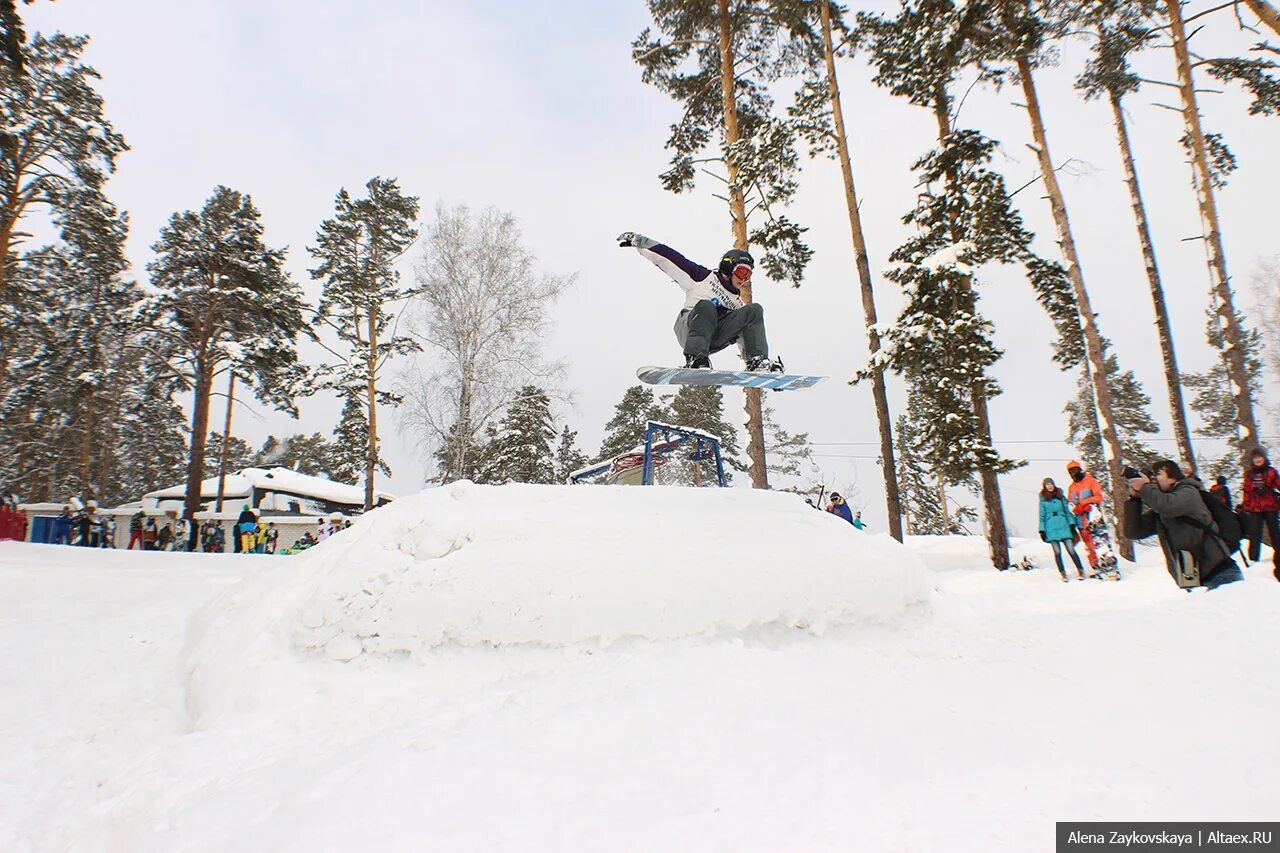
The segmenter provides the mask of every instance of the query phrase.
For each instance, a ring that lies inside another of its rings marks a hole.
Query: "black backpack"
[[[1235,553],[1240,547],[1240,543],[1243,538],[1243,531],[1238,517],[1234,511],[1204,489],[1198,489],[1202,502],[1209,511],[1218,529],[1217,535],[1227,547],[1228,553]],[[1209,533],[1209,529],[1190,517],[1186,517],[1187,521]]]

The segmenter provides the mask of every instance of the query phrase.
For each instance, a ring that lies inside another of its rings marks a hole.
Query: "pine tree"
[[[140,365],[133,382],[124,384],[126,392],[120,410],[115,479],[119,493],[107,499],[112,502],[135,500],[146,493],[175,485],[185,476],[189,453],[185,437],[186,415],[175,400],[176,384],[165,372],[167,360],[151,351]]]
[[[1106,357],[1107,383],[1110,390],[1116,431],[1120,442],[1123,462],[1145,466],[1159,458],[1159,454],[1141,440],[1141,436],[1158,434],[1159,428],[1147,410],[1151,400],[1131,370],[1121,372],[1116,355],[1110,351],[1110,341],[1103,340]],[[1063,408],[1068,415],[1068,442],[1078,449],[1086,468],[1098,478],[1104,489],[1111,490],[1111,469],[1107,466],[1098,430],[1097,412],[1095,408],[1092,378],[1082,368],[1076,397]]]
[[[1280,35],[1280,10],[1267,0],[1243,0],[1250,10],[1277,35]]]
[[[1235,307],[1221,231],[1206,136],[1202,126],[1192,62],[1180,0],[1164,0],[1175,61],[1184,122],[1192,150],[1193,187],[1196,191],[1214,288],[1214,300],[1225,345],[1222,350],[1226,363],[1226,373],[1234,397],[1239,433],[1238,449],[1247,454],[1259,439],[1253,405],[1253,398],[1247,352],[1250,335]],[[1239,72],[1229,71],[1228,77]]]
[[[771,473],[776,476],[774,482],[781,477],[802,477],[813,461],[813,450],[810,444],[808,433],[790,433],[776,422],[776,415],[772,406],[765,405],[763,411],[766,445]]]
[[[1195,459],[1182,393],[1182,383],[1173,342],[1163,285],[1156,258],[1145,203],[1142,196],[1123,103],[1125,97],[1138,91],[1142,81],[1130,65],[1129,57],[1149,42],[1153,33],[1149,18],[1154,12],[1157,0],[1137,2],[1098,2],[1085,4],[1086,22],[1096,34],[1092,55],[1084,72],[1077,78],[1076,87],[1089,99],[1105,97],[1110,107],[1135,221],[1139,243],[1152,300],[1164,368],[1169,410],[1180,459]]]
[[[1109,468],[1118,464],[1122,455],[1108,386],[1105,380],[1105,356],[1101,335],[1086,284],[1065,200],[1051,155],[1047,130],[1035,80],[1035,69],[1044,63],[1055,41],[1063,36],[1067,25],[1067,19],[1051,16],[1061,4],[1053,7],[1038,0],[989,0],[975,4],[981,25],[973,31],[970,62],[999,87],[1011,77],[1019,85],[1033,140],[1031,147],[1037,157],[1041,182],[1044,186],[1055,226],[1057,240],[1074,293],[1094,390],[1095,402]],[[1128,488],[1117,480],[1112,491],[1113,506],[1118,509],[1128,498]],[[1122,558],[1133,559],[1133,547],[1118,527],[1116,538]]]
[[[116,157],[128,147],[105,117],[102,98],[94,89],[97,72],[81,60],[89,39],[58,34],[48,38],[38,34],[21,48],[21,24],[11,7],[0,18],[8,61],[0,62],[0,177],[0,307],[13,305],[10,284],[16,270],[18,246],[26,235],[19,226],[22,220],[40,208],[67,216],[66,207],[86,193],[99,194],[108,174],[114,171]],[[7,322],[0,324],[0,395],[7,390],[12,333],[19,331]]]
[[[260,456],[242,437],[232,435],[226,445],[227,461],[226,472],[230,475],[249,467],[257,467],[261,461]],[[220,461],[224,448],[223,434],[211,430],[205,444],[204,479],[219,477]]]
[[[347,396],[335,433],[330,458],[330,472],[333,479],[347,483],[358,483],[364,475],[368,440],[368,424],[362,405],[356,396]],[[385,460],[378,459],[378,467],[385,476],[390,476],[391,471]]]
[[[673,425],[701,431],[719,439],[726,477],[732,479],[732,470],[745,471],[746,467],[741,458],[736,427],[725,420],[722,388],[714,386],[680,386],[671,403],[667,421]],[[690,458],[696,448],[696,442],[686,441],[682,446],[678,461],[669,462],[663,470],[664,482],[693,483],[699,485],[718,485],[718,480],[714,458],[707,458],[696,461]]]
[[[380,372],[391,357],[421,350],[411,336],[395,333],[390,305],[413,296],[414,290],[400,287],[395,262],[415,241],[418,233],[414,225],[419,209],[418,198],[403,195],[394,179],[373,178],[366,185],[368,197],[353,200],[343,188],[335,200],[335,217],[322,223],[314,246],[307,249],[320,263],[311,273],[313,279],[325,281],[315,324],[328,324],[349,349],[322,370],[321,386],[338,389],[347,399],[362,399],[367,409],[364,463],[365,510],[373,509],[375,472],[379,463],[377,404],[398,405],[402,397],[378,385]]]
[[[854,179],[835,61],[848,51],[841,48],[848,43],[844,37],[838,47],[832,36],[847,36],[847,30],[838,7],[830,0],[816,0],[818,31],[807,41],[814,46],[806,57],[806,74],[802,86],[789,110],[799,131],[809,144],[811,157],[834,155],[840,163],[854,255],[869,351],[873,360],[881,348],[878,319],[868,251]],[[894,459],[892,420],[883,370],[871,374],[873,403],[876,411],[880,443],[880,465],[884,481],[888,527],[891,536],[902,542],[902,511]]]
[[[798,159],[791,124],[775,115],[769,86],[792,62],[806,14],[802,4],[759,0],[719,0],[713,5],[703,0],[647,0],[657,34],[647,27],[632,44],[632,57],[643,69],[642,81],[655,85],[683,106],[682,118],[673,126],[666,147],[673,151],[671,168],[660,177],[666,189],[673,192],[692,191],[699,173],[709,173],[709,163],[723,166],[724,195],[717,195],[727,203],[735,248],[746,251],[753,242],[763,246],[762,266],[776,279],[799,283],[813,251],[801,240],[805,229],[777,212],[791,201],[797,188]],[[760,390],[746,390],[751,481],[754,488],[768,488]],[[753,232],[747,233],[751,217],[764,220]],[[751,287],[743,288],[744,301],[752,301]]]
[[[143,309],[173,345],[171,369],[181,374],[194,392],[185,512],[189,519],[199,510],[211,397],[215,376],[226,368],[251,381],[258,399],[296,415],[292,397],[304,374],[297,362],[296,339],[304,327],[301,292],[283,270],[284,249],[271,249],[263,243],[260,215],[249,197],[219,185],[199,213],[190,211],[174,214],[153,246],[157,258],[147,266],[157,293]]]
[[[1203,436],[1225,440],[1233,449],[1218,457],[1200,457],[1196,466],[1203,479],[1223,474],[1234,475],[1241,471],[1239,444],[1241,438],[1238,417],[1238,400],[1232,392],[1229,363],[1225,351],[1229,339],[1216,306],[1207,311],[1206,336],[1210,344],[1218,353],[1218,357],[1207,371],[1200,373],[1183,373],[1183,383],[1192,394],[1190,408],[1200,419],[1199,433]],[[1255,328],[1246,334],[1244,359],[1250,380],[1250,388],[1258,387],[1263,369],[1263,338]],[[1244,320],[1237,316],[1237,324]]]
[[[25,255],[9,287],[11,316],[7,352],[14,382],[0,404],[0,440],[12,451],[0,466],[6,480],[34,501],[73,494],[102,501],[136,497],[122,492],[118,470],[120,456],[135,449],[120,443],[121,428],[136,395],[138,369],[155,343],[132,309],[143,294],[125,275],[124,245],[128,229],[127,219],[95,190],[70,191],[54,214],[60,241]]]
[[[870,51],[878,85],[934,113],[938,148],[915,163],[925,191],[903,221],[916,225],[920,232],[891,255],[892,263],[884,275],[902,286],[907,302],[894,325],[881,336],[887,345],[858,376],[862,380],[887,367],[905,376],[938,414],[921,440],[931,466],[952,483],[979,475],[992,565],[1008,567],[1008,541],[997,475],[1020,463],[1001,458],[992,445],[988,400],[1001,391],[987,371],[1001,355],[991,338],[991,324],[978,312],[975,269],[988,262],[1017,263],[1024,267],[1029,281],[1058,330],[1054,359],[1066,369],[1082,359],[1079,315],[1073,291],[1062,265],[1039,258],[1030,249],[1032,237],[1013,208],[1002,178],[988,168],[996,143],[977,132],[953,127],[951,88],[960,70],[980,56],[986,2],[958,4],[950,0],[905,1],[896,19],[865,13],[858,15],[858,38]]]
[[[944,535],[949,531],[935,482],[931,482],[928,466],[920,454],[921,429],[912,416],[918,416],[918,405],[914,412],[909,403],[908,414],[899,415],[896,426],[896,460],[908,535]]]
[[[597,457],[601,460],[609,459],[643,444],[647,421],[669,422],[674,419],[669,410],[656,400],[653,390],[638,384],[627,389],[621,401],[616,405],[614,415],[605,427],[606,434]]]
[[[587,465],[589,461],[585,455],[578,449],[576,441],[577,433],[565,425],[561,432],[555,455],[555,483],[566,483],[573,472]]]
[[[26,41],[25,30],[17,9],[17,0],[0,0],[0,62],[7,63],[14,72],[20,74],[24,71],[23,49]],[[23,0],[27,5],[34,0]]]
[[[553,445],[556,439],[556,430],[550,408],[550,399],[546,391],[536,386],[525,386],[520,391],[488,442],[489,449],[486,455],[485,478],[487,482],[508,483],[533,483],[550,484],[556,482],[556,469]]]

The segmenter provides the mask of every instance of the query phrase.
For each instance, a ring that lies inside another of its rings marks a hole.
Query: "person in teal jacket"
[[[1051,478],[1045,478],[1039,496],[1039,531],[1041,539],[1053,547],[1055,561],[1063,582],[1069,581],[1065,569],[1062,554],[1064,547],[1077,568],[1078,576],[1082,581],[1086,577],[1080,557],[1074,547],[1079,519],[1072,510],[1065,496]]]

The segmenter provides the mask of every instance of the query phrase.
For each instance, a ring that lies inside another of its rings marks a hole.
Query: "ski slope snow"
[[[1060,583],[1040,542],[1015,542],[1046,569],[998,574],[986,565],[983,541],[959,537],[910,539],[906,547],[811,509],[794,496],[745,490],[603,487],[475,486],[464,482],[397,501],[297,557],[130,553],[0,542],[0,677],[8,700],[0,704],[0,851],[624,850],[693,849],[1052,850],[1054,820],[1273,820],[1280,759],[1275,731],[1280,588],[1264,565],[1249,568],[1246,581],[1211,593],[1177,591],[1149,547],[1123,583]]]

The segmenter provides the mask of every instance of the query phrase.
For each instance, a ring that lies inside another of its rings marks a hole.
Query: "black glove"
[[[1047,542],[1047,538],[1045,532],[1041,531],[1039,535],[1042,541],[1043,542]]]

